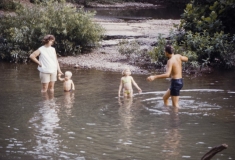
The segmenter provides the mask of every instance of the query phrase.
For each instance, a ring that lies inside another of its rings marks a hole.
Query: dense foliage
[[[5,10],[15,10],[18,6],[19,8],[20,3],[19,3],[14,0],[0,0],[0,9]]]
[[[205,65],[215,67],[231,68],[235,66],[235,27],[234,29],[235,21],[235,0],[194,0],[187,4],[184,14],[182,16],[181,23],[178,27],[177,30],[171,33],[169,43],[172,43],[176,49],[176,52],[181,53],[185,55],[190,57],[191,65],[196,66],[201,66]],[[159,45],[151,52],[152,57],[159,57],[162,53],[159,52],[159,48],[163,46]]]
[[[92,21],[94,14],[90,12],[86,12],[82,9],[77,9],[74,7],[65,3],[65,1],[61,0],[61,2],[50,0],[46,1],[48,2],[36,4],[30,7],[25,7],[18,8],[14,14],[9,14],[1,18],[0,19],[0,29],[2,33],[0,41],[0,57],[1,59],[17,61],[27,61],[29,55],[32,51],[36,49],[42,45],[41,40],[46,34],[53,34],[56,38],[55,48],[59,54],[64,55],[73,55],[78,54],[84,49],[89,46],[89,48],[96,45],[96,44],[100,39],[102,35],[103,31],[102,27],[96,23]]]

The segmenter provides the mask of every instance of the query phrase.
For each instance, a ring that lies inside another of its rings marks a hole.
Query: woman
[[[40,78],[42,86],[41,92],[47,92],[48,88],[50,90],[48,91],[54,92],[54,86],[55,82],[57,79],[57,70],[59,74],[63,74],[60,69],[60,67],[57,58],[56,52],[54,47],[52,47],[53,42],[54,44],[55,38],[53,35],[46,35],[43,39],[42,41],[44,45],[42,46],[31,54],[30,57],[34,62],[38,64],[38,69],[40,72]],[[39,61],[37,58],[39,55]]]

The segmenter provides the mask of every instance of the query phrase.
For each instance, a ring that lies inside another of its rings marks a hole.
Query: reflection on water
[[[64,92],[64,104],[61,105],[64,106],[66,109],[66,113],[68,116],[72,116],[71,115],[72,110],[70,110],[74,107],[73,106],[75,99],[75,97],[74,92]]]
[[[133,135],[133,130],[131,130],[135,127],[133,123],[135,123],[135,121],[138,117],[138,108],[140,107],[140,103],[138,100],[133,103],[133,97],[129,97],[131,98],[122,98],[124,99],[119,98],[119,104],[120,106],[118,110],[118,113],[120,117],[120,123],[121,121],[120,129],[122,133],[119,138],[119,142],[124,145],[130,145],[132,144],[131,140]]]
[[[185,84],[180,96],[180,110],[173,107],[165,107],[162,100],[163,95],[169,86],[169,82],[165,80],[159,80],[150,83],[146,81],[146,75],[134,75],[136,81],[144,91],[140,94],[134,94],[134,97],[128,99],[116,97],[119,84],[120,74],[118,73],[94,71],[95,70],[75,70],[68,68],[74,73],[73,79],[77,89],[73,92],[63,92],[61,84],[57,82],[55,86],[55,93],[41,94],[39,91],[41,86],[35,64],[26,65],[14,64],[5,64],[0,64],[1,79],[0,105],[1,109],[0,116],[0,159],[63,159],[92,160],[103,159],[101,160],[136,159],[159,159],[164,160],[187,159],[200,159],[210,148],[226,142],[230,148],[216,155],[215,159],[224,160],[235,158],[235,154],[231,148],[235,148],[235,132],[234,125],[235,109],[234,105],[235,89],[233,82],[235,78],[234,72],[221,73],[208,75],[195,79],[185,76],[184,80]],[[69,69],[67,68],[62,68],[63,71]],[[135,89],[133,93],[138,93]]]
[[[42,93],[42,99],[37,106],[39,109],[29,121],[30,125],[30,127],[28,127],[34,129],[33,133],[35,137],[36,144],[33,148],[33,151],[29,151],[26,153],[33,154],[35,159],[55,159],[55,157],[59,157],[61,158],[68,159],[70,153],[61,153],[60,149],[61,147],[68,148],[61,142],[64,141],[60,139],[61,135],[58,133],[56,133],[60,130],[64,130],[65,128],[60,127],[60,120],[59,113],[62,112],[62,114],[66,114],[67,116],[71,116],[71,109],[73,108],[74,100],[74,93],[72,92],[64,92],[64,94],[61,98],[62,100],[59,99],[54,97],[54,93],[53,92],[50,92],[46,93]],[[75,156],[76,155],[78,160],[84,160],[84,157],[80,157],[76,154],[72,154]],[[69,134],[73,135],[73,132],[69,132]]]
[[[59,147],[59,143],[58,139],[59,135],[54,131],[59,128],[59,124],[60,118],[59,120],[58,113],[59,109],[55,99],[54,97],[54,93],[43,93],[42,96],[43,100],[38,104],[39,109],[29,121],[32,125],[34,130],[34,134],[36,142],[37,145],[33,147],[35,153],[38,157],[39,159],[44,158],[48,159],[52,154],[57,154]]]
[[[162,146],[162,152],[164,159],[164,160],[173,159],[175,158],[173,157],[178,157],[180,156],[180,152],[182,148],[181,145],[181,139],[182,137],[179,129],[180,127],[180,121],[178,113],[178,109],[176,108],[169,108],[169,116],[166,117],[166,121],[170,121],[166,123],[170,125],[171,126],[168,126],[165,132],[164,138],[163,138],[164,140],[161,146]]]

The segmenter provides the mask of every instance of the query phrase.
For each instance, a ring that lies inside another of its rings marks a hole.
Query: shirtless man
[[[171,95],[172,101],[172,105],[175,107],[179,107],[179,103],[178,105],[179,99],[179,95],[180,91],[183,86],[182,71],[182,62],[184,62],[188,61],[188,58],[179,54],[174,54],[173,52],[173,48],[169,45],[168,44],[165,48],[165,54],[167,58],[169,58],[167,62],[166,71],[164,74],[151,76],[148,77],[147,80],[152,81],[156,79],[165,78],[171,77],[171,85],[169,89],[166,92],[163,97],[164,103],[167,107],[168,105],[168,100]]]

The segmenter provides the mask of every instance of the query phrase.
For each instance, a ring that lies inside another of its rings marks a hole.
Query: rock
[[[77,64],[75,64],[74,68],[78,68],[80,66]]]

